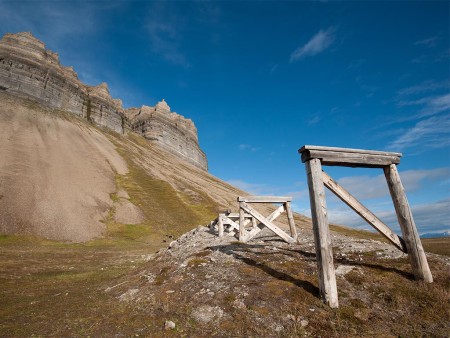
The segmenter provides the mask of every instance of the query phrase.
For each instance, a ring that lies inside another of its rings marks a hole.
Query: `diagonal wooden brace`
[[[250,206],[248,205],[244,202],[240,202],[240,208],[246,212],[250,214],[276,234],[288,243],[294,243],[295,239],[286,234],[286,233],[254,209]]]

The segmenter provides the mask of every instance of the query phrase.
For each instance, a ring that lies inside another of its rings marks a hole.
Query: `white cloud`
[[[30,31],[41,40],[59,50],[60,45],[71,39],[84,34],[91,34],[96,31],[101,27],[101,18],[99,14],[106,9],[107,3],[95,3],[79,2],[75,3],[63,2],[11,1],[0,2],[0,21],[3,27],[8,27],[11,33],[16,33],[22,31]]]
[[[440,232],[450,230],[450,199],[444,199],[446,200],[437,201],[433,203],[420,204],[411,206],[413,217],[420,235],[425,233]],[[373,228],[354,212],[347,207],[343,206],[342,207],[328,208],[329,221],[332,223],[339,224],[361,229],[372,230]],[[393,230],[397,233],[401,235],[401,231],[398,222],[394,207],[391,204],[388,210],[384,205],[382,209],[373,212],[378,217]]]
[[[322,52],[332,45],[335,40],[335,33],[336,29],[332,27],[324,31],[325,30],[321,30],[317,33],[304,45],[298,48],[292,52],[290,58],[290,62],[293,62],[305,57],[309,56],[313,56],[318,54]]]
[[[413,127],[408,129],[394,141],[388,145],[388,149],[392,149],[398,151],[414,147],[418,153],[422,152],[428,149],[433,149],[446,147],[450,145],[450,114],[442,116],[433,116],[427,119],[422,120],[416,123]]]
[[[440,89],[449,89],[450,87],[450,81],[443,81],[439,82],[432,80],[427,80],[418,85],[413,86],[405,88],[399,91],[398,92],[399,97],[402,97],[417,94],[421,94],[434,91]]]
[[[389,192],[384,174],[383,174],[372,177],[370,176],[354,176],[344,177],[338,180],[339,183],[356,197],[362,200],[389,196]],[[405,190],[409,193],[419,190],[423,185],[425,181],[428,183],[450,178],[450,168],[445,167],[426,170],[408,170],[399,172]]]
[[[226,181],[228,183],[240,189],[253,195],[269,195],[273,190],[268,185],[264,184],[253,183],[249,183],[239,179],[231,179]]]
[[[436,46],[438,39],[437,37],[431,37],[426,39],[420,40],[415,42],[414,45],[422,45],[429,48],[432,47]]]
[[[170,10],[166,2],[155,2],[150,9],[148,18],[147,19],[148,22],[146,27],[149,34],[150,46],[154,52],[162,56],[166,61],[187,68],[191,67],[185,55],[181,51],[182,30],[184,26],[184,22],[181,17],[176,16],[175,11]]]
[[[400,107],[408,106],[412,106],[419,105],[424,107],[418,113],[412,116],[411,119],[414,119],[434,115],[450,110],[450,93],[437,96],[429,96],[414,100],[399,101],[397,105]]]
[[[238,147],[238,149],[242,151],[247,150],[254,152],[260,150],[260,147],[255,147],[249,144],[240,144]]]

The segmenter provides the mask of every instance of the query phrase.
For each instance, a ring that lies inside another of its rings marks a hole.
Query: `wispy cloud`
[[[362,200],[389,196],[389,191],[386,182],[385,176],[382,174],[373,177],[365,175],[344,177],[338,180],[339,183],[356,197]],[[450,168],[433,168],[435,169],[421,170],[408,170],[400,172],[401,179],[405,189],[409,193],[419,190],[425,182],[429,183],[444,179],[449,178],[450,174]]]
[[[415,42],[414,45],[421,45],[429,48],[432,47],[436,46],[438,39],[438,37],[436,36],[434,37],[432,37],[421,40]]]
[[[412,205],[411,208],[418,232],[421,235],[425,233],[441,232],[450,230],[450,199],[446,199],[430,203]],[[340,207],[328,208],[329,220],[333,223],[349,226],[360,229],[373,230],[373,228],[354,212],[344,205]],[[401,235],[401,231],[398,222],[394,207],[390,204],[384,204],[371,208],[375,214],[393,230],[397,233]]]
[[[182,31],[184,24],[182,18],[178,17],[175,12],[170,10],[165,2],[156,2],[151,8],[149,13],[148,22],[146,27],[149,34],[150,48],[156,53],[162,56],[166,61],[186,68],[190,68],[190,64],[180,48],[182,37]]]
[[[254,195],[268,195],[272,193],[274,189],[265,184],[251,183],[238,179],[231,179],[226,181],[228,183],[244,191]]]
[[[243,151],[248,150],[254,152],[260,150],[260,147],[256,147],[249,144],[240,144],[238,147],[239,150]]]
[[[389,144],[387,148],[399,151],[414,147],[418,153],[431,148],[432,149],[442,148],[450,146],[450,113],[443,116],[434,116],[417,122],[413,127],[408,129],[394,141]]]
[[[320,116],[317,115],[308,120],[308,125],[314,125],[320,122],[321,119]]]
[[[63,2],[50,2],[6,1],[0,1],[0,22],[14,33],[21,31],[30,31],[46,43],[56,48],[60,49],[62,43],[85,34],[91,34],[100,29],[102,20],[99,14],[104,10],[107,3],[95,3],[79,2],[75,3]]]
[[[298,48],[292,52],[290,58],[290,62],[296,61],[305,57],[312,56],[316,55],[324,51],[332,45],[335,40],[335,35],[336,29],[333,27],[331,27],[326,30],[321,30],[317,33],[304,45]]]

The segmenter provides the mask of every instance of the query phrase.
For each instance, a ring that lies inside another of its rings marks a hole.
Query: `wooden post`
[[[244,242],[245,240],[245,231],[246,233],[245,227],[244,220],[245,222],[243,204],[245,202],[239,202],[239,241]]]
[[[293,216],[291,206],[291,204],[288,200],[285,204],[284,202],[284,207],[286,211],[289,225],[290,227],[291,237],[294,238],[295,241],[297,241],[298,237]]]
[[[255,217],[252,216],[251,220],[252,222],[252,230],[256,229],[257,227],[257,222],[255,218]]]
[[[218,231],[219,237],[223,237],[224,233],[224,227],[222,215],[219,215],[218,220]]]
[[[322,178],[322,173],[320,159],[314,158],[305,163],[308,181],[314,236],[319,279],[319,288],[322,299],[332,308],[336,308],[339,306],[335,273],[333,262],[331,239],[329,231],[324,186]]]
[[[390,192],[395,208],[398,220],[406,246],[407,251],[415,278],[424,280],[429,283],[433,282],[433,280],[422,245],[416,227],[408,201],[395,164],[392,164],[383,168]]]

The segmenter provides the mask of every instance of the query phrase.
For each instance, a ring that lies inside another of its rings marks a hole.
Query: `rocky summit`
[[[207,170],[207,157],[199,147],[197,129],[191,120],[171,111],[167,103],[163,100],[153,107],[144,105],[139,108],[124,109],[120,99],[113,99],[110,94],[106,82],[96,86],[89,86],[81,82],[72,67],[66,67],[60,64],[58,54],[46,49],[44,43],[37,39],[28,31],[15,34],[6,34],[0,41],[0,91],[34,99],[48,106],[70,112],[82,117],[99,126],[103,126],[119,133],[125,133],[131,130],[143,136],[150,142],[154,142],[200,168]]]

